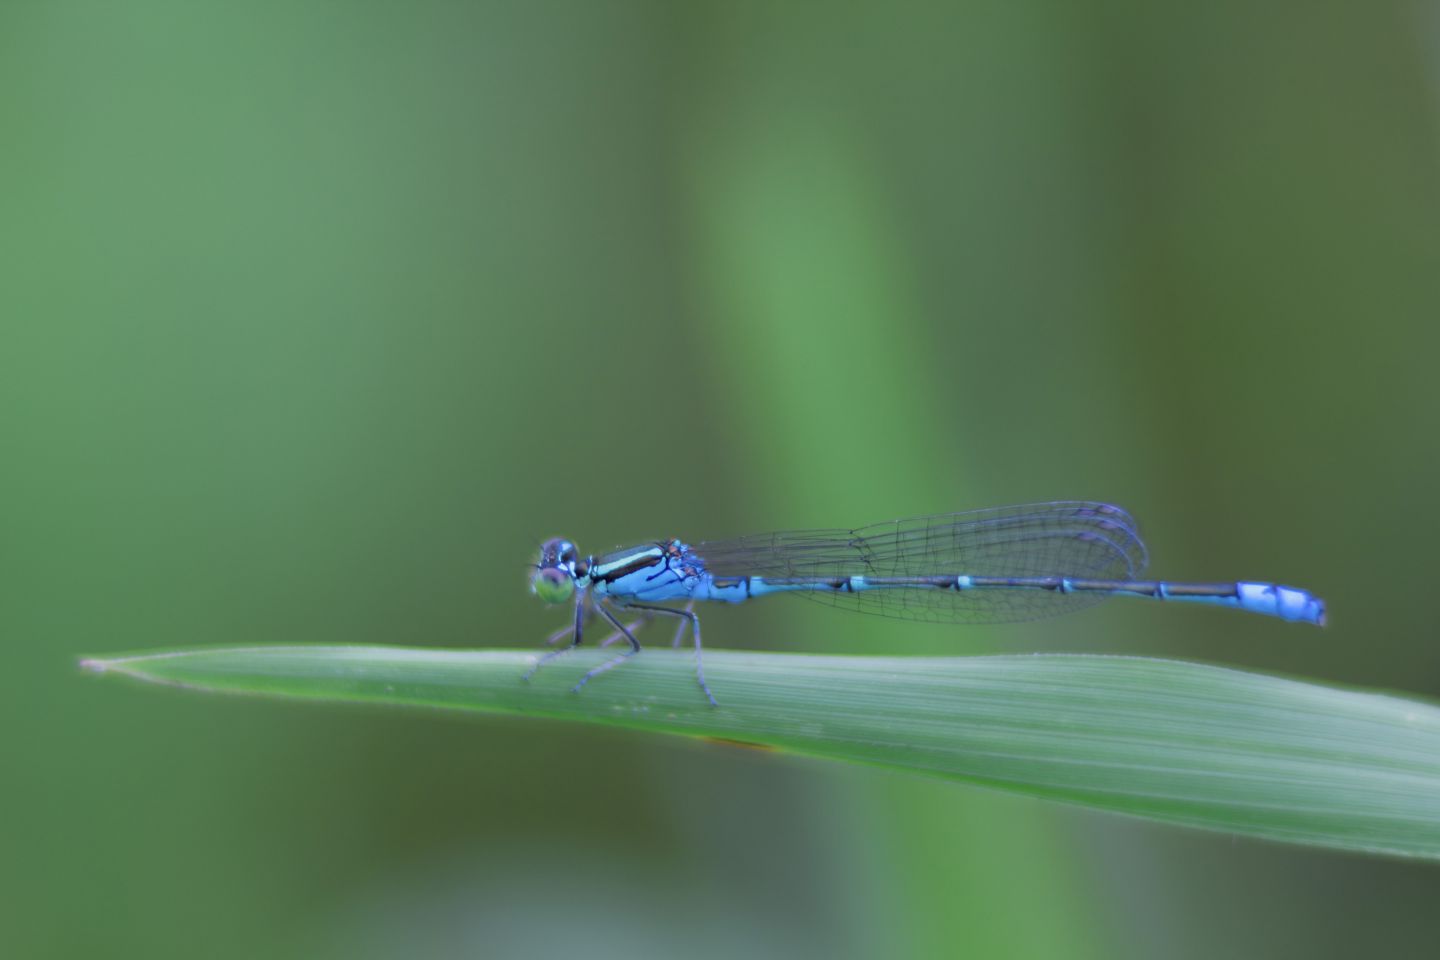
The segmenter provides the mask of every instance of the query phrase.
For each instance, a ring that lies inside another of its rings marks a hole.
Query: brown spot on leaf
[[[720,745],[767,752],[773,752],[777,749],[771,745],[729,738],[707,736],[700,739]]]

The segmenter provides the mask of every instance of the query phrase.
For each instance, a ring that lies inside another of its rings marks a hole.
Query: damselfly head
[[[543,601],[550,604],[566,603],[573,595],[577,563],[579,559],[578,551],[574,544],[561,538],[553,538],[542,544],[539,561],[532,577],[532,591]]]

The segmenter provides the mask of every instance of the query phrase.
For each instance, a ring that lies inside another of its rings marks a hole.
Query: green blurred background
[[[1329,600],[1333,626],[1317,631],[1213,611],[1118,603],[1060,621],[983,629],[897,624],[783,600],[709,614],[711,644],[784,650],[948,654],[1049,650],[1157,654],[1440,696],[1434,597],[1440,332],[1440,14],[1413,2],[801,4],[744,3],[34,2],[0,2],[0,568],[5,667],[0,952],[15,957],[881,956],[1198,957],[1433,956],[1437,868],[1183,831],[895,774],[560,724],[211,698],[94,680],[75,670],[76,655],[193,644],[327,642],[530,647],[564,620],[527,594],[524,570],[541,538],[563,533],[593,551],[661,534],[700,538],[1053,498],[1112,498],[1143,518],[1158,573],[1173,578],[1272,578],[1312,588]]]

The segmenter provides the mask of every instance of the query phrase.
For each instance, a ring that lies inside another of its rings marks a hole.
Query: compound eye
[[[557,566],[567,566],[574,563],[578,558],[578,551],[574,544],[562,538],[553,538],[542,543],[540,555],[540,566],[544,567]]]
[[[552,567],[542,567],[537,570],[532,580],[532,591],[544,602],[550,604],[564,603],[572,597],[574,590],[573,580],[565,571]]]

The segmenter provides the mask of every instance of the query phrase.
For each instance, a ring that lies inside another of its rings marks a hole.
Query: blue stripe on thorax
[[[616,552],[597,559],[588,572],[588,583],[597,595],[651,602],[691,598],[694,589],[704,576],[703,567],[685,545],[677,539]]]

